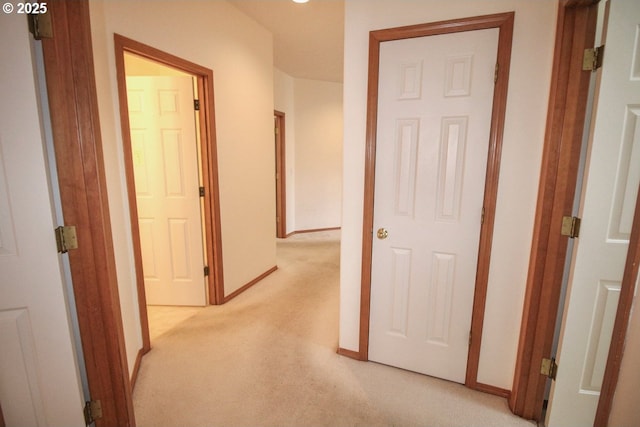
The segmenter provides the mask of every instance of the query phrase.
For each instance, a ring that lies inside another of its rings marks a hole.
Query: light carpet
[[[144,357],[134,392],[135,415],[139,426],[526,426],[536,425],[510,414],[505,399],[470,390],[461,385],[373,363],[360,362],[338,355],[339,261],[339,231],[296,235],[278,242],[278,270],[250,289],[225,305],[207,307],[156,338],[151,352]]]

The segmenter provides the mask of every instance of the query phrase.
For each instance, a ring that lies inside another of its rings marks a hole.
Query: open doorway
[[[200,188],[204,188],[201,171],[200,140],[196,131],[198,118],[194,102],[198,98],[196,77],[192,75],[125,51],[125,67],[129,122],[135,191],[147,305],[160,306],[206,306],[206,292],[205,279],[208,274],[206,262],[205,228],[203,222],[203,206]]]
[[[124,152],[140,314],[144,350],[149,351],[151,335],[157,336],[185,318],[195,314],[194,307],[220,303],[223,292],[220,234],[219,204],[213,106],[212,71],[120,36],[116,35],[115,40]],[[160,308],[149,310],[147,305]]]
[[[286,223],[286,165],[285,134],[285,113],[274,110],[274,128],[275,150],[275,167],[276,189],[276,238],[287,238]]]
[[[125,70],[137,209],[150,337],[151,341],[197,313],[207,300],[206,277],[208,273],[206,262],[206,238],[201,188],[203,188],[200,148],[201,142],[197,132],[198,118],[194,100],[198,99],[196,76],[125,51]]]

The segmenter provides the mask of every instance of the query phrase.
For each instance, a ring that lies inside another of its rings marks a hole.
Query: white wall
[[[342,95],[343,86],[339,83],[300,79],[295,79],[296,133],[295,165],[296,169],[295,195],[296,207],[296,230],[306,230],[339,227],[341,222],[343,122]]]
[[[510,390],[513,379],[532,236],[550,81],[557,7],[557,0],[540,1],[536,0],[449,0],[445,2],[438,0],[351,0],[346,3],[345,28],[344,132],[344,179],[341,269],[340,348],[358,351],[361,252],[363,207],[365,128],[367,91],[368,33],[372,30],[510,11],[516,12],[508,99],[494,237],[478,378],[479,382]]]
[[[287,213],[287,232],[339,227],[341,223],[342,185],[342,153],[343,121],[342,98],[343,86],[339,83],[294,78],[277,69],[274,74],[275,109],[286,113]]]
[[[155,2],[136,0],[91,1],[90,8],[98,96],[110,208],[128,360],[131,367],[141,345],[128,207],[126,192],[116,77],[113,34],[117,33],[183,58],[213,70],[220,192],[223,264],[226,296],[275,266],[275,202],[273,132],[273,46],[271,34],[225,1],[206,2],[198,1],[163,2],[159,8]]]

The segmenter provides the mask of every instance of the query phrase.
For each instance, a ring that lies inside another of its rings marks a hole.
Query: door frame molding
[[[485,219],[481,229],[471,331],[473,339],[470,344],[465,384],[469,387],[505,396],[510,392],[495,387],[478,383],[477,378],[487,287],[497,194],[510,65],[514,17],[514,12],[504,13],[443,21],[381,30],[371,31],[369,39],[369,67],[366,130],[363,230],[360,315],[359,351],[350,354],[361,360],[368,360],[371,288],[375,173],[380,43],[388,41],[485,29],[498,28],[499,32],[497,61],[500,65],[494,91],[486,178],[484,196]]]
[[[581,149],[583,138],[591,71],[582,71],[582,60],[584,49],[593,47],[596,33],[598,0],[561,0],[559,6],[549,103],[533,237],[514,380],[509,405],[512,411],[523,418],[539,420],[542,413],[547,378],[540,373],[542,358],[550,358],[555,330],[569,237],[560,235],[562,217],[572,215]]]
[[[126,78],[124,58],[125,51],[182,71],[196,77],[200,101],[199,120],[199,128],[201,143],[200,157],[203,183],[205,187],[204,204],[204,231],[206,246],[206,263],[211,267],[207,282],[209,304],[222,304],[224,300],[224,291],[218,174],[213,82],[213,71],[209,69],[118,34],[114,34],[114,43],[118,89],[122,138],[134,257],[139,308],[143,339],[143,354],[151,350],[149,332],[140,237],[132,151],[126,87]]]
[[[513,389],[508,405],[516,415],[540,421],[547,379],[539,373],[542,356],[551,357],[551,347],[556,328],[558,307],[566,258],[566,237],[560,237],[559,224],[562,215],[570,214],[575,194],[579,153],[583,143],[583,132],[586,115],[591,113],[586,108],[591,72],[581,72],[581,60],[584,49],[594,45],[599,0],[561,0],[559,8],[553,69],[542,167],[530,264]],[[619,375],[640,261],[640,197],[638,197],[616,314],[594,426],[605,427],[608,422]]]
[[[286,116],[284,112],[274,110],[275,123],[274,124],[275,139],[276,179],[276,215],[277,219],[276,234],[276,238],[287,238],[286,223],[287,219],[286,212],[286,142],[285,135]]]
[[[135,420],[122,321],[109,211],[97,98],[88,0],[61,0],[48,3],[54,37],[41,40],[42,44],[54,146],[63,214],[66,224],[75,225],[81,249],[68,252],[82,346],[91,398],[101,400],[102,418],[96,420],[96,426],[135,426]]]

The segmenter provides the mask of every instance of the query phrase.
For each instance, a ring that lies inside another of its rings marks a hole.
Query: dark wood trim
[[[103,417],[95,421],[97,426],[134,426],[135,422],[118,292],[117,278],[108,204],[97,100],[88,0],[60,1],[48,2],[52,20],[54,37],[42,41],[54,145],[63,213],[66,224],[75,225],[80,249],[69,252],[69,258],[81,339],[91,397],[102,402]]]
[[[495,28],[501,28],[509,20],[513,21],[514,12],[509,12],[449,20],[430,23],[413,25],[380,30],[371,31],[370,36],[379,43],[381,42],[398,40],[428,36]]]
[[[361,280],[359,348],[359,360],[368,360],[370,319],[371,281],[373,234],[373,215],[375,184],[375,163],[377,136],[378,92],[379,72],[380,41],[376,36],[374,32],[370,32],[369,43],[368,85],[366,127],[364,193],[363,204],[364,208],[362,237],[363,235],[362,252]]]
[[[298,234],[314,233],[315,232],[330,231],[341,230],[341,227],[330,227],[328,228],[309,229],[301,230],[297,230],[288,234],[286,237],[289,237]]]
[[[141,326],[142,344],[142,351],[146,353],[151,349],[145,289],[141,246],[137,210],[137,201],[135,195],[135,187],[131,149],[130,124],[129,120],[127,103],[126,80],[124,60],[124,48],[116,38],[115,43],[115,56],[117,76],[121,126],[122,132],[125,169],[125,174],[128,191],[128,197],[131,231],[136,279],[136,285],[138,300],[138,307]]]
[[[375,31],[370,32],[369,45],[369,71],[366,130],[365,165],[365,175],[361,285],[359,360],[368,360],[369,326],[371,287],[371,262],[373,239],[373,223],[377,118],[378,97],[379,57],[380,43],[385,41],[494,28],[498,28],[500,32],[498,46],[499,76],[495,85],[484,197],[485,218],[480,237],[477,275],[473,307],[472,326],[473,339],[470,347],[466,376],[466,384],[472,388],[482,387],[477,382],[477,371],[479,360],[490,257],[491,244],[493,233],[499,173],[510,65],[511,45],[513,30],[514,12],[475,17]]]
[[[224,303],[225,303],[231,300],[247,290],[271,274],[277,270],[278,268],[276,265],[268,270],[246,284],[240,288],[230,294],[224,298]]]
[[[222,242],[222,228],[221,221],[217,148],[214,95],[214,78],[212,70],[206,68],[206,73],[198,74],[198,89],[201,102],[200,119],[201,144],[203,167],[203,181],[205,185],[205,223],[208,265],[212,266],[209,278],[209,304],[223,304],[224,298],[224,284]],[[197,74],[194,69],[192,73]]]
[[[360,357],[360,352],[346,349],[339,347],[337,350],[337,354],[353,359],[358,360],[362,360]]]
[[[525,418],[539,420],[541,415],[547,378],[540,373],[540,365],[543,357],[550,357],[555,328],[568,242],[568,238],[560,235],[562,216],[571,215],[574,200],[591,71],[582,71],[582,57],[584,49],[594,45],[597,11],[597,1],[566,1],[562,0],[559,7],[550,96],[532,246],[523,312],[523,316],[512,393],[508,403],[515,414]]]
[[[276,165],[276,220],[277,218],[276,235],[277,238],[283,238],[287,236],[286,227],[287,218],[286,211],[286,122],[286,116],[284,112],[274,110],[275,153]]]
[[[139,372],[141,363],[143,357],[148,351],[143,350],[145,349],[140,349],[137,354],[133,369],[132,370],[130,384],[131,382],[131,387],[132,393],[135,386]]]
[[[119,97],[120,117],[131,228],[136,274],[136,281],[143,342],[143,349],[146,354],[151,348],[149,333],[141,247],[135,190],[134,169],[131,148],[130,126],[128,113],[124,53],[128,52],[188,73],[196,77],[201,107],[199,114],[199,128],[201,144],[202,177],[205,188],[204,207],[204,229],[206,249],[207,265],[212,266],[207,283],[210,304],[221,304],[224,293],[221,234],[219,203],[217,156],[215,133],[215,121],[213,87],[213,72],[209,69],[114,33],[114,44]]]
[[[615,391],[618,383],[631,312],[640,265],[640,188],[638,194],[626,262],[622,280],[619,300],[615,319],[610,347],[594,423],[594,427],[607,427]]]
[[[0,404],[0,427],[6,427],[6,425],[4,417],[2,412],[2,408]]]
[[[501,388],[494,386],[476,382],[473,388],[475,390],[502,397],[507,399],[511,396],[511,391],[506,389]]]
[[[515,13],[502,15],[499,21],[494,24],[500,29],[498,45],[497,60],[499,65],[496,85],[495,83],[485,187],[484,200],[484,222],[481,227],[473,307],[472,311],[471,334],[472,338],[469,348],[466,377],[465,383],[468,387],[481,390],[483,385],[477,382],[477,378],[480,355],[490,264],[498,189],[500,166],[505,120],[512,45],[514,19]],[[498,391],[496,387],[484,386],[484,391]]]

